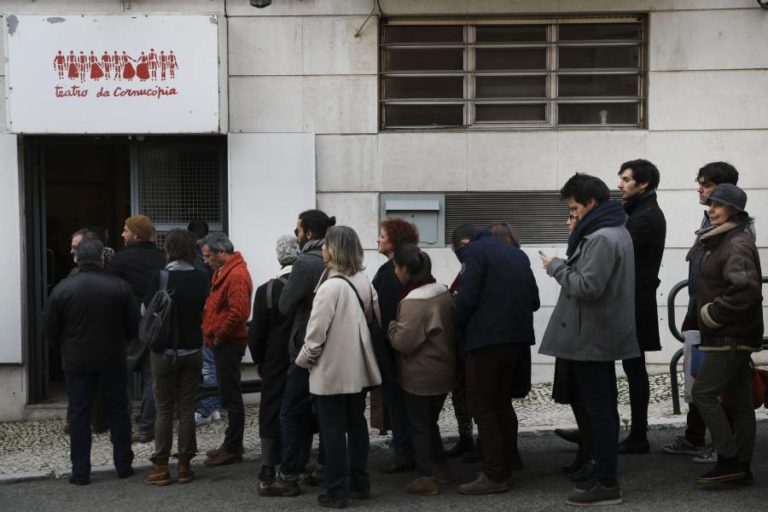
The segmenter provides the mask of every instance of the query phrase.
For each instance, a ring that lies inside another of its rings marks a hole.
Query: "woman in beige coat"
[[[398,353],[398,380],[403,390],[416,463],[417,477],[405,487],[407,493],[431,496],[439,493],[438,483],[451,483],[452,477],[442,445],[438,421],[447,393],[452,390],[456,376],[456,355],[453,302],[447,287],[436,283],[431,273],[431,263],[428,255],[412,244],[403,244],[394,253],[395,273],[403,284],[397,312],[397,319],[388,325],[389,339]]]
[[[363,251],[357,234],[347,226],[335,226],[327,231],[323,248],[323,258],[327,267],[318,284],[306,333],[305,342],[294,363],[310,370],[310,393],[315,396],[321,435],[326,451],[325,483],[326,493],[317,498],[322,507],[345,508],[349,499],[367,499],[370,495],[370,480],[366,470],[369,444],[367,423],[364,415],[365,405],[365,389],[379,385],[381,378],[374,352],[368,322],[379,320],[377,296],[368,279],[362,271]]]

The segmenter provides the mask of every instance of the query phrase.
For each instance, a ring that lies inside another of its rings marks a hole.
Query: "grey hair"
[[[234,245],[226,234],[218,232],[214,233],[211,233],[205,236],[200,242],[200,246],[206,245],[209,247],[210,251],[217,254],[223,252],[230,254],[234,254]]]
[[[363,262],[363,251],[361,243],[357,234],[353,229],[347,226],[334,226],[329,228],[326,234],[324,242],[330,257],[329,265],[341,273],[350,276],[356,274],[364,269]]]
[[[293,264],[300,254],[300,250],[296,236],[288,235],[284,235],[279,237],[276,244],[276,248],[277,258],[280,265],[284,266]]]
[[[76,250],[77,261],[78,265],[91,264],[97,264],[101,263],[104,249],[103,243],[97,238],[84,238],[79,244]]]

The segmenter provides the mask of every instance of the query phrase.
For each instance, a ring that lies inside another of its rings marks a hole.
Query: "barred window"
[[[134,182],[132,204],[133,212],[147,215],[153,220],[158,232],[158,245],[163,246],[165,234],[173,228],[185,228],[191,219],[203,220],[208,223],[210,231],[222,231],[225,227],[226,185],[226,139],[222,137],[198,137],[177,141],[160,140],[153,142],[148,141],[134,147],[132,178]]]
[[[624,16],[619,18],[526,20],[475,20],[468,23],[389,19],[382,21],[381,40],[381,77],[380,88],[382,128],[531,127],[643,127],[644,120],[645,82],[646,75],[645,18],[641,16]]]

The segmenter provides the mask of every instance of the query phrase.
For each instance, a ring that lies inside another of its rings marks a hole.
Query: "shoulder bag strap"
[[[273,288],[274,280],[270,280],[267,285],[266,293],[266,297],[267,309],[269,312],[272,308],[272,292]]]
[[[345,277],[341,275],[336,275],[330,278],[336,278],[341,279],[348,283],[354,292],[359,302],[360,306],[363,311],[364,319],[365,317],[365,308],[364,303],[361,298],[360,295],[355,287],[351,281]],[[366,322],[367,322],[367,318],[366,318]]]
[[[169,276],[169,272],[166,270],[160,270],[160,290],[166,290],[168,285]]]

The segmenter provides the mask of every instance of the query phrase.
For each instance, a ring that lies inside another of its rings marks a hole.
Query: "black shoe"
[[[265,486],[262,496],[279,497],[294,497],[300,495],[300,490],[297,480],[285,480],[278,478],[268,486]]]
[[[265,483],[271,483],[275,481],[276,475],[275,466],[270,466],[262,465],[258,477],[259,481]]]
[[[595,468],[596,464],[594,460],[590,460],[584,463],[584,464],[579,470],[569,476],[572,482],[578,483],[582,483],[590,480],[594,478]]]
[[[69,483],[75,485],[82,486],[87,485],[90,483],[90,479],[77,478],[73,476],[69,476]]]
[[[617,505],[623,503],[621,489],[618,484],[611,487],[607,487],[595,480],[592,482],[592,486],[582,492],[578,491],[567,499],[567,504],[577,506]]]
[[[461,436],[458,440],[454,446],[445,451],[445,456],[449,458],[453,458],[458,457],[470,450],[474,447],[474,439],[470,436]]]
[[[320,494],[317,501],[320,506],[326,508],[338,508],[336,509],[346,508],[348,505],[348,500],[344,498],[334,498],[326,494]]]
[[[577,444],[581,443],[581,434],[579,430],[575,429],[555,429],[554,432],[557,436],[566,441]]]
[[[415,462],[408,462],[400,463],[394,462],[381,469],[381,473],[387,474],[391,474],[409,472],[415,470]]]
[[[697,483],[702,484],[729,483],[742,481],[747,476],[747,469],[743,463],[740,463],[736,457],[726,458],[718,455],[718,460],[714,468],[710,471],[702,475],[697,479]]]
[[[134,475],[135,471],[133,467],[129,467],[129,468],[125,470],[121,470],[117,472],[117,475],[119,479],[123,479],[128,478]]]
[[[640,439],[636,439],[630,436],[618,443],[618,447],[617,454],[645,454],[650,453],[650,445],[647,438]]]
[[[750,484],[754,483],[754,479],[752,474],[751,472],[750,463],[748,462],[749,463],[744,463],[745,473],[744,477],[740,480],[736,481],[736,483],[743,484]]]
[[[580,448],[577,453],[576,457],[570,465],[566,465],[561,468],[564,473],[568,474],[572,474],[576,472],[583,467],[586,458],[584,450]]]
[[[349,494],[349,499],[354,500],[363,501],[371,499],[370,490],[366,490],[362,491],[351,490]]]

